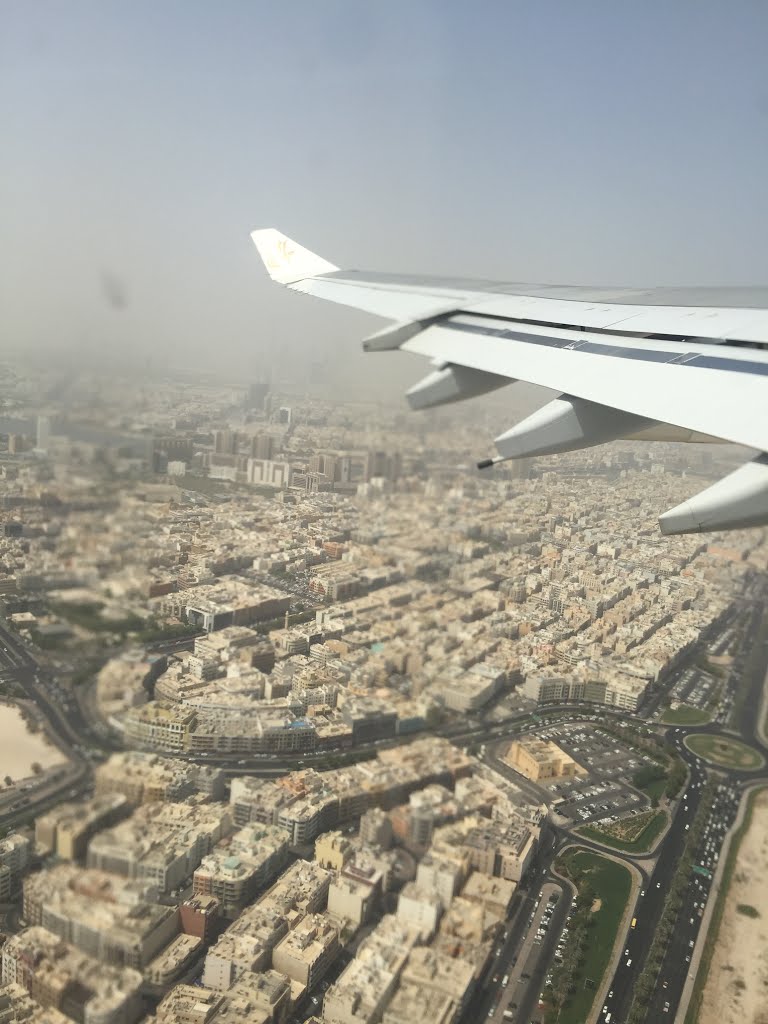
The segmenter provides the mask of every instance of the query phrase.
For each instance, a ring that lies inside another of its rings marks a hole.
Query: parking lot
[[[696,667],[692,667],[684,671],[668,695],[673,708],[676,701],[701,711],[706,711],[710,703],[716,696],[721,686],[721,681],[713,675],[707,673]]]
[[[555,812],[570,823],[595,822],[604,824],[639,813],[648,808],[648,798],[633,788],[631,782],[633,776],[642,766],[655,763],[652,758],[611,734],[589,724],[553,726],[537,733],[542,739],[549,739],[556,743],[587,771],[586,775],[574,778],[552,780],[547,787],[552,796],[551,804]]]
[[[499,996],[492,1004],[487,1016],[496,1020],[510,1020],[518,1024],[526,1024],[530,1021],[538,1022],[542,1019],[541,996],[550,979],[553,964],[561,960],[568,933],[568,915],[571,909],[570,894],[564,894],[559,884],[547,882],[535,896],[526,921],[526,929],[522,943],[516,951],[501,981]]]

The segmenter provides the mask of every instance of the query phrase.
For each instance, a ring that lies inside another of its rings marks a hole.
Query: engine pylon
[[[656,425],[656,421],[582,399],[563,395],[549,403],[494,440],[496,446],[501,460],[553,454],[575,450],[604,443],[637,434]]]

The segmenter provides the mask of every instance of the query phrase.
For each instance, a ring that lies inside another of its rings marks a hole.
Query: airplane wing
[[[366,351],[401,349],[429,357],[437,367],[406,394],[411,407],[421,409],[479,395],[519,379],[561,392],[561,396],[494,440],[499,456],[480,463],[481,469],[506,459],[553,454],[620,439],[734,442],[757,450],[757,457],[703,492],[660,516],[663,534],[768,525],[768,289],[669,289],[647,290],[516,284],[342,270],[270,228],[252,232],[252,237],[272,279],[298,292],[361,309],[395,322],[363,341]]]

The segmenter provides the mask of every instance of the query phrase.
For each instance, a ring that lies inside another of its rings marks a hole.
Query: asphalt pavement
[[[685,844],[686,826],[692,823],[697,813],[705,780],[704,770],[692,764],[690,780],[680,800],[669,829],[657,849],[651,871],[642,868],[644,864],[635,862],[645,876],[645,883],[638,898],[635,910],[636,927],[629,930],[622,955],[609,988],[615,994],[604,1003],[611,1014],[611,1024],[622,1021],[628,1014],[632,1001],[633,988],[643,968],[667,902],[669,885],[674,875]]]
[[[724,793],[718,793],[708,820],[708,831],[693,853],[697,867],[708,873],[692,872],[683,899],[682,906],[676,917],[662,967],[658,975],[655,989],[648,1003],[648,1020],[674,1020],[684,988],[694,948],[698,939],[704,910],[709,894],[711,883],[711,872],[715,865],[713,854],[706,849],[709,842],[719,852],[725,832],[730,828],[738,807],[738,793],[735,799]]]

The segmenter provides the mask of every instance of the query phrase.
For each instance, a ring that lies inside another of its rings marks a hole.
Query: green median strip
[[[629,870],[621,864],[582,848],[568,850],[557,859],[556,869],[574,883],[578,893],[562,963],[552,971],[552,985],[545,990],[546,1019],[551,1024],[583,1024],[589,1017],[593,1002],[609,966],[616,938],[629,898],[632,880]]]

